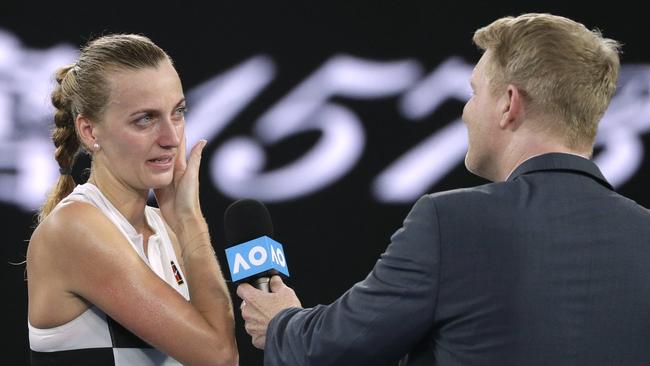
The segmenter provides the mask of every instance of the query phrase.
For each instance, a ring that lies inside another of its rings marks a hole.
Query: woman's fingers
[[[191,171],[193,176],[198,176],[200,165],[201,157],[203,149],[207,143],[207,140],[201,139],[195,144],[190,153],[189,159],[187,163],[187,170]]]
[[[186,155],[186,138],[187,137],[183,136],[182,141],[179,147],[178,146],[177,154],[174,166],[174,176],[173,180],[176,182],[182,178],[185,172],[187,166]]]

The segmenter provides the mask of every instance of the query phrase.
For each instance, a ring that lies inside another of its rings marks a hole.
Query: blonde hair
[[[620,43],[603,37],[600,31],[587,29],[584,25],[560,16],[533,13],[499,19],[475,32],[473,40],[478,47],[491,52],[491,61],[487,66],[492,91],[497,92],[510,83],[523,91],[530,112],[545,115],[562,122],[558,131],[565,136],[568,147],[591,149],[596,135],[598,123],[605,111],[615,91],[620,65],[619,55]],[[557,130],[555,126],[546,126]]]
[[[157,66],[164,60],[172,61],[165,52],[145,36],[133,34],[112,34],[99,37],[87,43],[81,50],[80,56],[75,64],[63,66],[55,74],[57,85],[51,95],[51,101],[56,110],[54,117],[55,126],[51,136],[55,147],[55,158],[62,172],[57,182],[49,194],[38,215],[38,222],[42,221],[64,197],[74,190],[75,184],[71,172],[78,153],[82,148],[75,126],[76,117],[81,114],[95,121],[101,121],[110,97],[110,90],[107,79],[110,73],[126,69],[138,69]]]

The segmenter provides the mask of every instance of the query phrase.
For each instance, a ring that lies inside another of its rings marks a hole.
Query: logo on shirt
[[[178,269],[173,261],[171,261],[171,266],[173,274],[178,285],[180,285],[184,283],[184,281]]]

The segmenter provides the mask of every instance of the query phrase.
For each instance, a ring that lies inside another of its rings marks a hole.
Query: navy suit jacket
[[[650,365],[650,212],[633,201],[614,192],[593,162],[575,155],[551,153],[529,159],[515,169],[507,181],[427,195],[418,200],[369,275],[333,303],[306,309],[286,309],[273,318],[268,328],[265,355],[265,365],[397,365],[398,360],[408,353],[407,365],[573,365]]]

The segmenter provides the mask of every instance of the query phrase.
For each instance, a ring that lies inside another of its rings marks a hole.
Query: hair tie
[[[66,175],[71,175],[72,171],[72,168],[69,167],[67,168],[60,167],[59,170],[60,174],[65,176]]]

